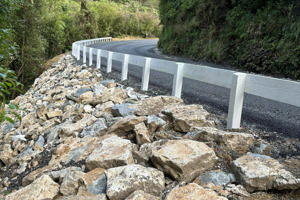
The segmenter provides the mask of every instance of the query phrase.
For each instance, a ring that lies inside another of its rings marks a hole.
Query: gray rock
[[[122,104],[116,104],[113,106],[111,111],[114,117],[123,117],[131,115],[134,113],[135,109],[131,108],[130,109],[130,105],[133,105],[131,104],[126,103]]]
[[[234,174],[228,173],[226,173],[222,171],[209,171],[211,172],[207,172],[201,175],[197,178],[200,183],[206,183],[204,184],[213,183],[216,185],[223,186],[233,182],[235,182],[235,178]]]
[[[106,175],[104,174],[102,174],[99,178],[94,181],[88,188],[89,192],[90,192],[94,195],[97,195],[102,193],[106,193],[107,181]]]
[[[18,155],[18,158],[21,158],[33,153],[34,152],[32,147],[28,147],[27,149]]]
[[[36,145],[40,145],[38,146],[43,147],[45,143],[45,140],[43,136],[41,134],[38,139],[35,144]]]
[[[147,117],[147,123],[149,130],[150,133],[152,133],[156,131],[158,131],[163,128],[166,124],[166,122],[162,119],[161,118],[154,115],[151,115]]]
[[[106,87],[108,87],[108,84],[111,83],[115,83],[115,81],[113,80],[104,80],[100,82],[100,83]]]
[[[101,132],[102,131],[106,129],[107,127],[104,119],[102,118],[99,119],[93,124],[91,126],[85,127],[80,135],[82,137],[93,137],[100,134]]]
[[[68,163],[72,161],[76,161],[89,146],[90,145],[85,145],[87,146],[83,146],[82,148],[75,149],[70,152],[69,157],[66,163]]]
[[[87,92],[92,91],[92,89],[90,88],[82,88],[84,89],[79,89],[75,92],[74,96],[75,98],[79,98],[79,96]]]
[[[95,85],[93,89],[95,95],[101,95],[102,91],[106,88],[101,84],[97,84],[99,85]]]

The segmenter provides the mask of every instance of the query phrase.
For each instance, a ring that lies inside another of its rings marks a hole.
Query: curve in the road
[[[244,126],[251,127],[255,127],[263,130],[281,133],[288,136],[300,138],[300,108],[293,106],[269,100],[255,96],[246,94],[244,103],[242,119]],[[184,79],[182,97],[190,103],[197,103],[206,105],[210,112],[227,115],[229,96],[229,91],[228,89],[200,82],[187,79]],[[157,46],[158,40],[132,40],[130,41],[118,41],[106,43],[102,43],[91,45],[92,47],[106,50],[134,55],[171,60],[179,62],[192,63],[198,63],[187,58],[163,55],[158,51]],[[150,79],[150,84],[152,84],[166,88],[170,88],[170,83],[172,83],[172,76],[158,72],[151,72]],[[130,65],[129,75],[140,77],[141,72],[139,68]],[[230,67],[221,66],[209,63],[199,62],[199,64],[205,64],[211,67],[230,69]],[[116,64],[114,67],[120,70],[121,66]]]

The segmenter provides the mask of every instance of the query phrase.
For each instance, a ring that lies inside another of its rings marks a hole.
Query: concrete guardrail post
[[[108,52],[107,65],[107,73],[110,73],[112,70],[112,62],[113,52]]]
[[[93,62],[93,48],[89,48],[89,66],[92,66]]]
[[[173,85],[172,92],[172,96],[175,96],[180,98],[181,97],[182,89],[183,79],[184,63],[177,63],[177,68],[173,78]]]
[[[86,64],[86,46],[83,46],[83,63]]]
[[[101,67],[101,49],[98,49],[97,52],[97,62],[96,67],[100,69]]]
[[[246,83],[246,74],[244,73],[234,73],[232,77],[232,85],[230,93],[230,97],[228,114],[227,123],[227,128],[230,129],[236,129],[240,128],[241,119],[243,103],[244,98],[244,94]]]
[[[151,58],[146,58],[145,60],[145,64],[143,70],[142,81],[142,85],[141,89],[144,91],[147,91],[148,89],[149,82],[150,72]]]
[[[81,46],[79,45],[77,45],[77,60],[80,60],[80,52]]]
[[[127,79],[128,71],[129,56],[128,54],[124,54],[124,57],[122,65],[122,69],[121,80],[123,81]]]

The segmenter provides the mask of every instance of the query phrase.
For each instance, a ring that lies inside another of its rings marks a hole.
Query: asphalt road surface
[[[290,137],[300,138],[300,108],[286,104],[280,103],[256,96],[245,94],[242,118],[242,126],[270,132],[277,132],[278,134]],[[184,79],[182,98],[189,103],[196,103],[204,105],[207,110],[213,113],[226,116],[228,109],[229,95],[230,91],[228,89],[189,79]],[[135,40],[133,41],[120,41],[91,45],[92,47],[117,52],[143,56],[155,58],[171,60],[189,63],[197,63],[187,58],[163,55],[157,48],[157,40]],[[152,85],[161,87],[170,91],[172,88],[172,76],[164,73],[151,70],[149,88]],[[129,65],[128,75],[140,78],[143,70],[137,66]],[[113,62],[113,70],[121,71],[121,62]],[[218,68],[225,68],[232,69],[229,67],[221,66],[202,62],[199,63]],[[104,66],[107,60],[103,59]]]

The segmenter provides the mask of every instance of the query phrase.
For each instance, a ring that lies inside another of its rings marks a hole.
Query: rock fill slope
[[[201,105],[185,105],[182,99],[168,96],[159,96],[151,97],[138,93],[111,80],[104,80],[99,70],[82,65],[76,65],[72,56],[68,55],[62,58],[38,78],[27,93],[12,101],[28,111],[20,113],[23,117],[22,122],[15,125],[3,123],[0,128],[0,200],[40,200],[44,199],[67,200],[79,200],[83,199],[98,200],[139,200],[155,200],[164,199],[168,200],[231,199],[249,198],[258,191],[275,190],[297,190],[300,186],[300,180],[297,176],[285,169],[283,164],[267,155],[261,155],[251,152],[258,139],[246,132],[232,132],[218,129],[218,120],[214,119]]]

